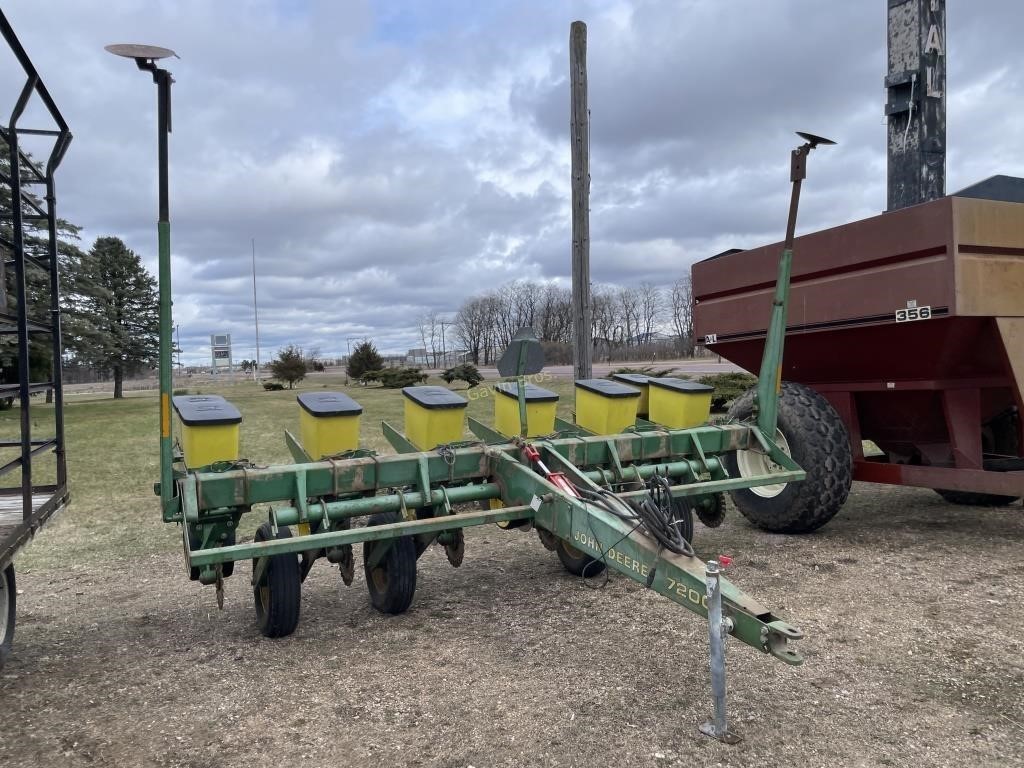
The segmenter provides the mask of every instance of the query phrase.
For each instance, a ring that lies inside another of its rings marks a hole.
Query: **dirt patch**
[[[565,573],[534,535],[488,528],[468,530],[466,562],[454,571],[437,547],[421,559],[417,596],[408,614],[387,618],[370,609],[361,575],[350,589],[322,562],[304,586],[301,624],[295,636],[272,642],[255,633],[246,565],[228,582],[226,610],[217,611],[212,592],[187,581],[176,555],[143,555],[104,564],[53,566],[48,559],[19,575],[19,624],[15,652],[0,678],[0,766],[136,766],[185,767],[310,765],[511,766],[672,765],[971,766],[1014,764],[1024,758],[1024,565],[1022,508],[978,509],[950,507],[931,492],[858,485],[844,511],[818,535],[777,537],[750,528],[733,509],[720,530],[698,529],[698,549],[705,555],[728,553],[736,559],[729,578],[806,632],[803,667],[791,668],[733,641],[729,647],[729,700],[733,723],[746,739],[733,748],[702,738],[696,727],[709,716],[705,627],[696,617],[619,576],[595,591]],[[36,546],[60,547],[44,535]]]

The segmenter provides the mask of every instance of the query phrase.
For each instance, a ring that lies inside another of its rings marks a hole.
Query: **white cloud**
[[[386,350],[416,346],[415,318],[430,309],[453,312],[467,295],[520,276],[566,281],[569,269],[568,36],[572,19],[588,20],[592,153],[593,276],[596,281],[672,281],[696,258],[781,237],[788,195],[788,153],[800,128],[836,137],[841,146],[814,156],[801,215],[804,231],[874,214],[885,206],[884,3],[823,3],[812,0],[687,0],[419,3],[412,0],[211,3],[199,0],[52,1],[43,15],[31,0],[15,0],[4,9],[76,133],[58,182],[61,214],[84,227],[85,237],[118,234],[155,267],[155,90],[147,77],[101,50],[110,41],[150,42],[178,49],[171,151],[175,313],[187,359],[203,359],[210,332],[232,332],[240,357],[253,355],[250,239],[256,238],[263,356],[289,342],[342,354],[348,337],[372,336]],[[949,188],[950,192],[995,172],[1024,175],[1022,50],[1015,39],[1024,22],[1024,6],[1014,0],[982,3],[949,0]],[[13,80],[2,70],[0,97],[7,99]]]

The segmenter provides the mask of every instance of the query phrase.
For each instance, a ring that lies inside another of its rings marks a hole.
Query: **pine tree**
[[[464,363],[447,369],[440,375],[449,385],[456,380],[464,380],[468,385],[469,389],[476,387],[484,380],[476,366],[471,363]]]
[[[112,374],[114,381],[114,398],[122,398],[124,377],[153,366],[159,358],[159,308],[156,282],[141,263],[140,257],[116,237],[100,237],[82,260],[73,312],[77,322],[74,340],[78,358],[85,363]]]
[[[76,320],[70,308],[74,286],[80,281],[79,270],[83,255],[78,246],[79,227],[59,218],[57,224],[59,268],[63,330],[66,338],[75,336]],[[51,323],[49,273],[26,260],[25,272],[27,313],[30,320],[47,325]],[[37,382],[51,380],[52,355],[49,337],[38,335],[30,339],[29,356],[30,380]],[[0,311],[12,317],[17,315],[17,298],[14,267],[5,263],[14,256],[5,247],[0,247]],[[49,257],[45,224],[28,218],[24,223],[24,243],[27,255],[45,263]],[[11,335],[0,336],[0,381],[11,384],[17,381],[18,361],[17,336]],[[0,136],[0,175],[10,176],[10,153],[6,141]],[[11,208],[10,186],[0,183],[0,209],[9,212]],[[47,205],[33,191],[39,187],[22,186],[23,195],[44,211]],[[0,235],[7,241],[13,240],[12,223],[8,217],[0,220]],[[22,209],[27,216],[36,213],[27,204]],[[28,173],[23,167],[22,176],[26,179]],[[66,350],[73,347],[65,341]],[[52,392],[47,392],[48,402]]]
[[[294,384],[303,379],[307,372],[307,364],[306,359],[301,348],[291,345],[278,351],[278,358],[269,363],[268,367],[273,377],[288,385],[289,389],[294,388]]]
[[[367,339],[357,344],[347,362],[346,369],[348,376],[354,379],[360,379],[368,372],[380,370],[383,366],[383,359],[371,341]]]

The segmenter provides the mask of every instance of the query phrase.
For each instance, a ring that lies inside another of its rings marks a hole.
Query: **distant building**
[[[426,348],[412,348],[414,349],[409,349],[406,355],[406,364],[413,366],[426,366],[430,365],[430,360]]]

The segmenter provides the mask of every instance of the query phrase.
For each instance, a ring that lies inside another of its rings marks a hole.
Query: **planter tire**
[[[371,602],[374,608],[384,613],[397,614],[405,612],[411,604],[416,590],[417,552],[416,537],[406,536],[382,541],[368,541],[363,544],[364,573]],[[367,527],[397,523],[403,519],[395,512],[384,512],[371,516],[367,523]],[[375,548],[386,544],[390,547],[378,563],[371,567],[369,563]]]
[[[257,623],[262,634],[270,638],[286,637],[294,632],[299,622],[301,595],[301,573],[297,554],[281,554],[271,556],[262,580],[253,587]],[[265,522],[257,530],[254,540],[258,542],[274,539],[270,522]],[[281,525],[276,536],[278,540],[291,538],[290,529]],[[257,563],[257,559],[253,559],[253,568]]]
[[[568,572],[574,575],[584,577],[591,577],[601,574],[606,568],[605,563],[590,556],[560,539],[556,548],[557,557]]]

